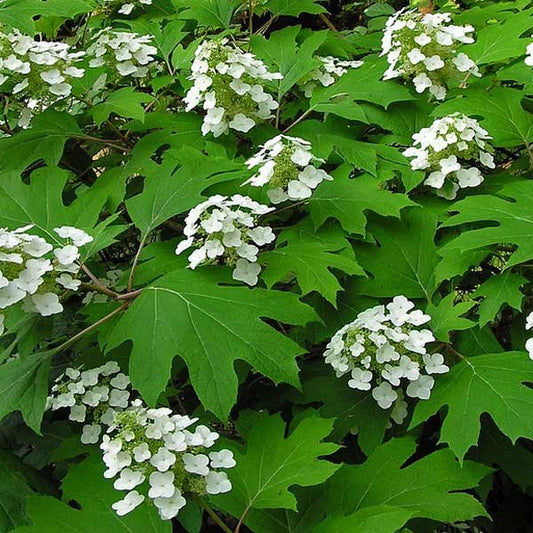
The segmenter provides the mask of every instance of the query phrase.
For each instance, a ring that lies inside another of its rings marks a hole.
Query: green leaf
[[[363,465],[343,465],[328,482],[328,514],[350,514],[366,508],[385,505],[410,511],[412,517],[428,518],[445,522],[452,522],[471,519],[476,516],[487,515],[482,505],[472,496],[461,491],[475,487],[483,477],[490,472],[489,468],[467,460],[461,468],[450,450],[444,449],[435,452],[407,466],[403,466],[416,450],[416,443],[411,437],[393,439],[377,448]]]
[[[91,0],[6,0],[0,4],[0,22],[18,29],[27,34],[33,35],[34,31],[34,24],[33,17],[37,15],[41,17],[47,16],[68,19],[82,13],[88,13],[92,11],[96,8],[96,3]]]
[[[238,382],[234,366],[236,360],[246,361],[254,368],[277,383],[283,381],[298,386],[298,369],[294,358],[304,352],[298,345],[265,323],[261,318],[268,318],[291,324],[303,324],[314,320],[316,316],[310,307],[298,301],[297,296],[291,293],[218,285],[220,269],[201,269],[194,271],[184,268],[184,261],[176,258],[177,270],[159,279],[151,286],[145,288],[112,330],[107,340],[108,350],[132,339],[133,347],[130,363],[130,374],[134,388],[138,389],[148,403],[153,405],[167,384],[173,357],[178,354],[188,366],[190,379],[204,407],[222,419],[226,418],[236,399]]]
[[[520,36],[525,32],[533,27],[533,10],[529,10],[508,17],[503,24],[495,24],[487,26],[476,34],[476,42],[468,47],[467,52],[470,58],[479,65],[494,63],[499,63],[511,59],[522,56],[528,43],[528,39],[521,39]]]
[[[52,242],[57,242],[58,238],[52,229],[64,225],[71,225],[85,230],[94,237],[94,241],[80,250],[85,258],[97,252],[112,242],[114,237],[123,230],[123,226],[108,226],[115,218],[110,217],[96,226],[101,212],[108,199],[109,192],[104,189],[90,188],[66,207],[63,200],[64,189],[70,177],[69,173],[61,169],[44,167],[37,170],[32,173],[28,184],[24,183],[18,173],[5,173],[0,182],[0,226],[13,229],[32,224]]]
[[[285,16],[297,16],[303,13],[317,14],[326,12],[325,8],[319,4],[319,0],[267,0],[265,4],[261,6],[270,12],[272,17]]]
[[[384,505],[362,508],[349,516],[329,516],[312,531],[319,533],[342,532],[351,533],[367,533],[371,531],[375,533],[396,533],[413,515],[412,510]]]
[[[48,374],[51,357],[50,353],[35,353],[25,357],[3,363],[0,367],[0,420],[14,411],[20,411],[25,421],[35,432],[39,433],[41,421],[45,408],[48,391]]]
[[[479,287],[476,290],[472,295],[473,298],[480,297],[485,297],[478,307],[479,321],[479,325],[483,326],[495,318],[503,305],[507,304],[515,309],[520,310],[524,296],[519,288],[529,281],[525,277],[507,270],[501,274],[491,277]]]
[[[67,113],[62,113],[49,110],[34,117],[31,129],[19,132],[12,136],[0,139],[0,168],[3,172],[10,171],[21,171],[34,162],[42,160],[50,166],[57,165],[63,153],[65,143],[68,138],[82,133],[73,117]]]
[[[357,391],[348,387],[347,383],[348,379],[339,379],[331,371],[328,375],[318,376],[303,380],[303,403],[321,404],[319,411],[324,418],[333,418],[335,422],[331,437],[334,441],[342,441],[349,432],[357,430],[357,441],[363,452],[368,455],[382,442],[390,417],[388,412],[380,408],[369,392]]]
[[[10,462],[5,460],[4,454],[0,454],[0,532],[5,533],[17,527],[25,525],[29,523],[26,513],[26,508],[25,501],[27,497],[33,494],[33,492],[24,480],[24,478],[15,470]]]
[[[260,263],[268,266],[261,275],[270,289],[276,282],[286,279],[291,273],[295,274],[303,295],[308,294],[313,291],[317,291],[335,306],[337,294],[342,288],[337,279],[329,270],[335,268],[348,274],[365,276],[364,272],[354,259],[328,251],[318,243],[304,243],[279,247],[272,251],[260,255]]]
[[[452,210],[457,213],[444,222],[443,227],[461,226],[472,223],[476,225],[471,229],[463,227],[460,234],[453,240],[445,245],[442,250],[446,255],[454,250],[464,252],[502,243],[513,243],[517,248],[507,261],[506,268],[533,259],[533,212],[531,208],[533,200],[533,182],[524,180],[510,183],[501,188],[496,195],[480,195],[469,197],[454,204]]]
[[[99,454],[94,454],[84,461],[70,467],[69,471],[62,484],[64,502],[48,496],[32,496],[27,499],[27,509],[32,525],[17,529],[15,533],[57,533],[61,531],[68,533],[94,533],[96,524],[99,533],[131,533],[135,531],[146,533],[170,533],[172,529],[171,522],[160,519],[154,506],[143,504],[130,513],[121,518],[110,506],[124,495],[114,489],[112,481],[103,477],[104,465]],[[68,505],[70,501],[77,502],[82,509],[77,509]]]
[[[142,104],[151,101],[152,97],[146,93],[136,92],[133,87],[126,87],[111,93],[104,102],[98,104],[91,109],[91,113],[95,121],[98,126],[108,119],[111,114],[114,113],[122,117],[143,121],[145,112]]]
[[[424,298],[429,302],[437,287],[435,277],[435,267],[439,260],[434,240],[437,226],[437,218],[431,211],[417,208],[410,210],[403,214],[401,222],[383,218],[375,219],[367,228],[377,241],[376,245],[365,243],[358,244],[355,249],[356,257],[361,266],[372,275],[372,279],[356,281],[356,291],[360,294],[376,297],[391,297],[401,294],[409,298]]]
[[[530,415],[533,404],[533,390],[524,384],[533,382],[533,368],[527,354],[520,352],[507,352],[476,356],[463,360],[452,368],[450,372],[438,378],[429,400],[417,403],[411,424],[414,427],[427,419],[445,406],[449,407],[441,429],[441,442],[445,442],[461,460],[470,447],[477,442],[480,430],[480,418],[483,413],[489,414],[501,431],[513,441],[522,436],[530,438],[533,434],[533,420]]]
[[[465,314],[477,303],[473,301],[460,302],[454,305],[455,294],[452,292],[442,299],[437,305],[431,304],[427,306],[426,313],[431,316],[431,320],[429,326],[437,339],[443,342],[449,342],[449,332],[456,331],[472,328],[476,323],[461,316]]]
[[[214,505],[238,517],[252,509],[277,508],[296,510],[297,504],[296,498],[289,489],[294,486],[310,486],[322,483],[338,469],[339,465],[318,458],[334,453],[340,447],[334,443],[322,442],[332,429],[333,421],[320,418],[310,410],[285,439],[286,425],[279,414],[272,415],[248,411],[240,418],[241,431],[246,435],[244,448],[229,442],[229,447],[233,449],[237,466],[227,472],[233,486],[231,493],[213,498]]]
[[[189,0],[179,2],[188,8],[186,10],[179,13],[179,17],[188,20],[194,20],[199,26],[226,29],[230,28],[231,22],[234,15],[237,10],[242,4],[241,0],[195,0],[192,6]]]
[[[317,61],[313,55],[326,39],[328,32],[314,32],[298,46],[297,39],[301,28],[297,26],[290,26],[281,30],[271,33],[268,39],[258,35],[252,37],[251,44],[252,50],[267,63],[274,66],[271,70],[279,72],[283,75],[283,79],[279,81],[279,97],[288,92],[298,80],[317,67]]]
[[[372,211],[381,215],[399,217],[400,211],[405,207],[415,205],[406,195],[392,193],[381,188],[377,180],[368,175],[363,175],[350,179],[350,166],[343,165],[333,173],[334,180],[320,185],[309,201],[311,217],[316,228],[320,227],[328,218],[334,218],[338,220],[346,231],[352,234],[364,235],[366,226],[366,211]]]
[[[477,116],[482,117],[481,124],[490,134],[493,138],[490,143],[499,147],[513,147],[523,145],[533,141],[533,115],[524,111],[522,104],[523,94],[516,89],[496,87],[489,92],[484,89],[471,88],[464,96],[449,100],[440,105],[435,112],[439,117],[455,112],[461,112],[471,116]]]
[[[356,69],[351,69],[334,84],[326,88],[315,88],[310,102],[311,106],[318,111],[334,113],[349,119],[358,120],[354,112],[359,112],[364,118],[365,114],[355,102],[361,101],[370,102],[386,108],[393,102],[406,101],[415,99],[407,89],[398,83],[382,80],[383,73],[386,67],[386,59],[379,59],[375,56],[368,56],[362,66]]]
[[[242,167],[227,159],[209,156],[190,148],[177,151],[170,151],[166,153],[162,163],[158,164],[149,160],[144,163],[144,173],[146,177],[143,192],[126,201],[128,212],[135,225],[140,229],[144,238],[164,221],[177,214],[185,212],[205,199],[201,194],[207,187],[222,181],[233,180],[241,176],[234,171],[242,171]]]

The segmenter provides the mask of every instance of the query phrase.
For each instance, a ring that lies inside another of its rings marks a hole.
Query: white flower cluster
[[[256,284],[261,268],[256,262],[260,246],[270,243],[276,238],[270,226],[257,226],[257,217],[274,209],[254,201],[248,197],[234,195],[230,198],[216,194],[189,211],[185,221],[184,233],[187,238],[179,243],[176,249],[177,256],[192,246],[196,248],[189,257],[189,263],[192,270],[201,264],[224,264],[235,267],[233,271],[233,279],[242,281],[252,286]]]
[[[48,399],[48,408],[54,411],[64,408],[70,408],[69,420],[84,424],[80,441],[85,444],[95,444],[99,442],[104,427],[110,427],[114,422],[116,414],[129,406],[130,393],[127,389],[130,384],[129,377],[122,373],[118,364],[114,361],[109,361],[100,367],[82,371],[72,368],[68,368],[56,380],[51,389],[52,393]]]
[[[456,113],[437,119],[428,127],[413,135],[414,145],[403,152],[406,157],[413,157],[410,167],[414,170],[425,170],[429,175],[424,182],[428,186],[438,189],[437,194],[449,199],[454,199],[459,188],[475,187],[481,184],[484,178],[480,170],[476,165],[480,164],[490,169],[495,168],[494,159],[490,152],[491,148],[487,141],[491,138],[487,131],[480,126],[477,120],[468,117],[460,113]]]
[[[123,0],[106,0],[106,6],[108,10],[116,10],[119,14],[126,15],[130,15],[135,9],[139,8],[141,9],[145,6],[152,4],[152,0],[130,0],[126,2]]]
[[[529,66],[533,67],[533,42],[529,43],[526,49],[526,54],[525,63],[528,67]]]
[[[90,58],[89,66],[94,68],[104,66],[108,66],[114,69],[122,76],[131,76],[135,78],[140,78],[145,77],[148,73],[151,66],[155,65],[154,55],[157,54],[157,48],[149,44],[153,38],[151,35],[139,35],[135,33],[115,31],[110,28],[106,28],[97,33],[94,42],[87,48],[87,53]]]
[[[230,45],[224,40],[218,41],[205,41],[197,48],[191,69],[192,73],[190,78],[194,83],[185,96],[186,110],[191,110],[201,104],[206,112],[201,131],[205,135],[210,132],[216,137],[229,132],[229,128],[247,133],[257,122],[272,118],[272,111],[279,105],[265,89],[266,82],[281,79],[282,75],[278,73],[270,73],[264,63],[253,55]]]
[[[441,374],[449,371],[440,353],[427,354],[426,345],[435,340],[431,330],[417,328],[432,318],[415,308],[414,303],[403,296],[398,296],[385,306],[379,305],[359,313],[356,319],[336,332],[328,344],[324,355],[325,361],[333,367],[338,378],[350,373],[349,387],[364,391],[372,390],[372,396],[381,408],[388,409],[395,404],[390,417],[399,425],[407,414],[403,391],[411,398],[428,399],[435,381],[431,374]]]
[[[475,30],[472,26],[458,26],[450,24],[451,18],[450,13],[421,14],[416,11],[404,9],[390,17],[387,22],[382,41],[382,55],[387,55],[389,66],[383,79],[402,78],[411,78],[417,92],[422,94],[427,88],[436,99],[441,100],[446,97],[448,81],[466,77],[467,73],[480,77],[479,69],[466,53],[457,53],[456,45],[466,43],[473,43],[474,39],[469,34]]]
[[[227,474],[218,470],[232,468],[236,463],[230,450],[208,451],[219,438],[219,434],[212,431],[205,425],[197,425],[193,432],[191,427],[199,419],[173,413],[169,408],[149,409],[138,398],[130,402],[129,377],[121,373],[117,362],[111,361],[98,368],[82,371],[70,368],[57,379],[48,402],[50,407],[55,410],[65,407],[70,408],[69,419],[84,423],[81,441],[87,444],[100,444],[106,469],[103,477],[115,479],[113,486],[116,490],[127,491],[125,497],[111,505],[118,515],[122,516],[132,511],[148,497],[156,507],[162,519],[169,520],[177,515],[181,508],[185,506],[187,494],[200,496],[221,494],[230,491],[232,486]]]
[[[324,87],[328,87],[334,83],[351,69],[359,68],[363,63],[363,61],[349,60],[344,60],[331,56],[317,57],[321,64],[298,82],[302,88],[306,97],[310,98],[314,90],[319,84]]]
[[[531,360],[532,359],[533,361],[533,336],[526,341],[526,342],[525,346]],[[526,320],[526,324],[525,329],[529,331],[529,330],[533,328],[533,312],[532,312],[527,316]]]
[[[323,163],[324,161],[314,156],[311,152],[311,144],[303,139],[282,135],[278,135],[265,143],[257,154],[246,162],[249,169],[259,167],[255,175],[244,183],[257,187],[268,185],[267,193],[272,203],[277,204],[287,200],[302,200],[310,197],[313,191],[323,180],[333,180],[324,170],[315,168],[314,163]]]
[[[57,294],[64,289],[77,290],[81,282],[74,278],[79,270],[79,247],[89,243],[94,239],[81,230],[71,227],[61,227],[54,230],[59,237],[67,241],[58,246],[54,246],[41,237],[26,232],[34,226],[30,225],[13,230],[0,229],[0,309],[5,309],[23,300],[23,309],[27,312],[34,312],[46,316],[58,313],[64,310]]]
[[[85,70],[74,65],[83,58],[86,52],[71,52],[69,44],[58,42],[37,41],[30,37],[21,33],[17,29],[9,33],[0,32],[0,90],[14,95],[21,100],[19,123],[20,127],[27,127],[31,119],[33,109],[41,111],[53,103],[71,94],[72,87],[71,83],[72,79],[83,77]]]

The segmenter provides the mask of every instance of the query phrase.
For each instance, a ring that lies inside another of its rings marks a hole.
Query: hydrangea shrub
[[[532,468],[533,344],[533,230],[532,7],[526,2],[392,0],[376,2],[176,0],[11,0],[0,3],[0,436],[0,530],[8,532],[81,531],[275,533],[282,531],[460,532],[529,531]]]

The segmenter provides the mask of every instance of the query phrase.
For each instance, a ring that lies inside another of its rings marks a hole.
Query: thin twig
[[[106,287],[102,283],[90,270],[84,263],[80,266],[85,273],[91,280],[94,283],[95,287],[94,289],[101,293],[105,294],[115,299],[118,295],[118,293]]]
[[[329,29],[337,33],[339,33],[339,31],[326,15],[323,13],[319,13],[319,16],[320,18]]]
[[[82,135],[72,135],[72,138],[88,141],[99,142],[124,152],[130,149],[127,147],[116,144],[113,140],[97,138],[97,137]]]
[[[138,290],[133,291],[122,294],[117,295],[115,298],[117,301],[132,300],[136,298],[142,293],[142,289],[138,289]]]
[[[301,115],[292,123],[286,128],[281,132],[284,134],[286,133],[296,125],[306,118],[309,114],[313,112],[316,106],[312,106]]]
[[[130,303],[129,301],[126,301],[117,308],[97,321],[75,335],[63,343],[59,346],[57,348],[53,349],[54,353],[58,353],[68,348],[77,341],[88,333],[96,329],[101,325],[120,313],[128,307]]]
[[[206,511],[222,530],[226,533],[233,533],[232,531],[222,520],[216,513],[203,498],[197,497],[196,499],[200,506]]]

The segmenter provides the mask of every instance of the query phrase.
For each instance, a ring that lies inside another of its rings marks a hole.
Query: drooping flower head
[[[455,113],[435,120],[428,128],[424,128],[417,133],[413,135],[414,145],[403,152],[405,156],[414,158],[411,162],[411,169],[416,170],[424,170],[428,175],[424,183],[429,186],[437,189],[437,194],[450,199],[454,199],[459,188],[477,187],[483,182],[484,177],[479,167],[491,169],[496,168],[492,154],[492,148],[488,142],[491,138],[487,131],[480,126],[478,121],[460,113]]]
[[[87,54],[90,58],[89,66],[94,68],[106,66],[116,71],[122,77],[130,76],[134,78],[142,78],[147,76],[151,67],[155,66],[155,56],[158,49],[150,44],[154,38],[150,35],[139,35],[135,33],[116,31],[110,28],[105,28],[96,35],[94,40],[87,50]]]
[[[449,13],[422,14],[417,11],[404,9],[391,16],[387,21],[382,42],[382,54],[387,56],[389,67],[384,75],[384,79],[398,78],[411,79],[417,92],[423,93],[427,88],[436,99],[441,100],[445,98],[448,86],[451,82],[464,79],[468,73],[479,77],[479,70],[476,65],[465,53],[456,51],[459,45],[473,43],[475,39],[470,35],[475,29],[471,26],[458,26],[450,24],[451,18]]]
[[[320,64],[318,67],[306,75],[299,81],[298,85],[302,87],[305,96],[310,98],[315,88],[320,85],[327,87],[333,84],[351,69],[359,68],[363,63],[363,61],[352,60],[344,60],[331,56],[318,57]]]
[[[356,319],[335,333],[324,352],[325,361],[333,367],[338,378],[350,373],[349,387],[364,391],[371,391],[372,396],[381,408],[386,409],[393,407],[391,418],[400,424],[407,413],[404,393],[409,397],[425,400],[429,398],[434,382],[432,375],[448,372],[449,368],[445,365],[443,356],[438,353],[427,353],[426,345],[435,340],[431,330],[419,328],[432,318],[414,307],[414,303],[403,296],[398,296],[385,306],[379,305],[359,313]]]
[[[261,267],[256,263],[259,247],[271,242],[276,238],[270,227],[257,225],[257,217],[273,210],[273,208],[260,204],[247,197],[239,195],[234,195],[230,198],[216,194],[191,210],[185,219],[186,225],[184,231],[186,239],[178,244],[176,254],[180,254],[185,250],[191,247],[196,248],[189,257],[189,265],[193,269],[202,264],[224,264],[234,267],[233,278],[242,281],[250,285],[256,285]]]
[[[220,41],[204,41],[198,48],[191,68],[192,72],[190,79],[195,82],[184,99],[187,111],[201,105],[206,112],[201,132],[205,135],[210,132],[216,137],[229,132],[229,128],[246,133],[257,123],[272,117],[272,112],[279,105],[267,91],[267,82],[283,78],[280,73],[270,73],[263,62],[250,53],[246,53],[235,46],[229,45],[225,39]]]
[[[334,179],[323,170],[316,168],[315,165],[324,161],[312,155],[310,143],[302,139],[279,134],[265,143],[257,154],[246,162],[248,168],[257,168],[257,173],[244,183],[257,187],[268,186],[267,193],[272,203],[277,204],[287,200],[302,200],[310,197],[313,191],[322,181]]]
[[[53,246],[45,238],[29,233],[33,226],[29,225],[15,230],[0,229],[0,309],[5,309],[23,300],[23,309],[27,312],[34,312],[46,316],[59,313],[64,309],[58,296],[66,289],[76,291],[81,283],[76,277],[80,267],[78,261],[80,255],[79,248],[94,239],[78,228],[68,227],[55,228],[55,233],[62,239],[57,239]]]
[[[122,516],[132,511],[148,498],[156,507],[162,520],[171,520],[184,507],[188,496],[216,495],[230,491],[232,487],[227,475],[223,470],[231,468],[236,464],[231,451],[223,449],[216,452],[213,448],[220,435],[204,425],[193,426],[199,419],[173,413],[170,408],[149,409],[140,399],[131,400],[130,381],[115,361],[109,361],[102,366],[87,370],[69,368],[56,380],[47,403],[52,410],[70,408],[69,420],[84,423],[81,440],[85,444],[100,444],[106,469],[103,476],[114,481],[113,486],[118,491],[127,491],[126,495],[111,506],[118,515]]]
[[[18,123],[20,127],[27,127],[34,111],[42,111],[57,101],[70,96],[72,88],[72,80],[83,76],[85,71],[77,65],[86,52],[73,52],[68,44],[60,42],[37,41],[15,29],[5,34],[0,28],[0,91],[10,93],[21,105]]]

